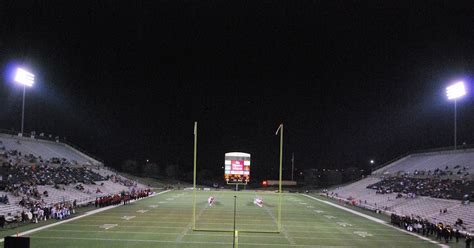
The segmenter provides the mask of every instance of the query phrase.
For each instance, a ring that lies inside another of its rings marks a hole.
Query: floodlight
[[[17,68],[16,73],[14,80],[16,82],[22,85],[23,85],[23,97],[22,114],[21,131],[21,135],[23,135],[24,121],[24,114],[25,102],[26,86],[31,87],[32,87],[34,83],[35,75],[21,68]]]
[[[457,143],[457,124],[456,117],[457,119],[456,109],[456,105],[457,99],[465,95],[466,95],[466,91],[463,80],[458,82],[446,88],[446,92],[448,100],[454,100],[454,148],[456,151]]]
[[[25,86],[33,87],[34,81],[35,75],[21,68],[17,68],[16,74],[14,80],[16,82]]]
[[[446,92],[448,99],[448,100],[457,99],[465,95],[466,93],[464,82],[460,81],[446,88]]]

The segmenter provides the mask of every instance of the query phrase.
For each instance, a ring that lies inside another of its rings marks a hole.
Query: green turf
[[[130,247],[232,247],[233,236],[232,232],[192,231],[192,191],[173,191],[139,201],[130,205],[122,206],[30,234],[32,247],[64,248],[69,247],[109,247],[113,248]],[[385,226],[298,194],[285,194],[282,201],[282,232],[277,234],[265,233],[239,233],[238,247],[437,247],[437,245],[422,240],[389,227]],[[276,230],[278,196],[274,193],[252,192],[238,192],[237,217],[237,230],[250,230],[259,231]],[[197,198],[196,227],[233,230],[233,196],[236,192],[212,192],[200,191]],[[260,208],[251,203],[256,194],[263,197],[266,207]],[[210,194],[216,196],[217,204],[209,208],[206,200]],[[124,216],[136,216],[127,220]]]

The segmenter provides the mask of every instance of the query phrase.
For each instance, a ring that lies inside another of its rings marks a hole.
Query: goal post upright
[[[283,143],[283,131],[284,133],[283,122],[278,128],[276,132],[276,136],[280,130],[280,154],[279,173],[279,192],[278,190],[279,198],[278,216],[277,218],[278,232],[281,232],[281,222],[282,194],[282,163]]]
[[[197,121],[195,121],[194,126],[194,152],[193,163],[194,167],[193,178],[193,230],[197,229],[196,228],[196,180],[197,164],[196,166],[197,160],[196,161],[197,153]]]
[[[278,194],[277,221],[277,229],[269,230],[267,228],[261,229],[240,229],[238,230],[227,229],[212,228],[197,226],[196,219],[200,217],[196,216],[197,194],[197,153],[198,123],[196,120],[194,123],[194,138],[193,161],[193,198],[192,229],[193,231],[216,232],[231,232],[235,235],[239,233],[281,233],[282,227],[281,219],[282,213],[282,172],[283,140],[283,124],[280,124],[276,132],[276,136],[280,131],[280,141],[279,182]],[[238,188],[238,185],[248,185],[248,180],[245,180],[241,182],[225,182],[229,185],[234,185]],[[234,238],[236,243],[238,241],[238,236]],[[250,160],[250,153],[249,156],[249,162]]]

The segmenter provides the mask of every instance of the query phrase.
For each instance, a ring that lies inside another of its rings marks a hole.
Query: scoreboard
[[[227,183],[243,183],[245,184],[249,182],[250,178],[250,154],[241,152],[230,152],[225,154],[225,172],[224,176]]]

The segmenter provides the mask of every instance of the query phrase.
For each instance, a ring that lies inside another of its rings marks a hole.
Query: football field
[[[234,195],[236,195],[236,221],[237,239],[235,239],[236,247],[409,247],[441,247],[388,226],[383,225],[317,200],[306,195],[289,193],[282,195],[281,219],[282,227],[279,233],[270,233],[278,230],[279,198],[277,194],[269,192],[239,191],[198,191],[196,201],[196,229],[209,229],[217,231],[193,231],[193,191],[174,190],[126,205],[110,209],[28,234],[31,239],[31,247],[57,248],[76,247],[108,247],[112,248],[135,247],[232,247],[234,242],[233,233]],[[252,202],[257,197],[263,198],[264,204],[262,208]],[[207,201],[212,194],[216,199],[215,205],[209,206]]]

